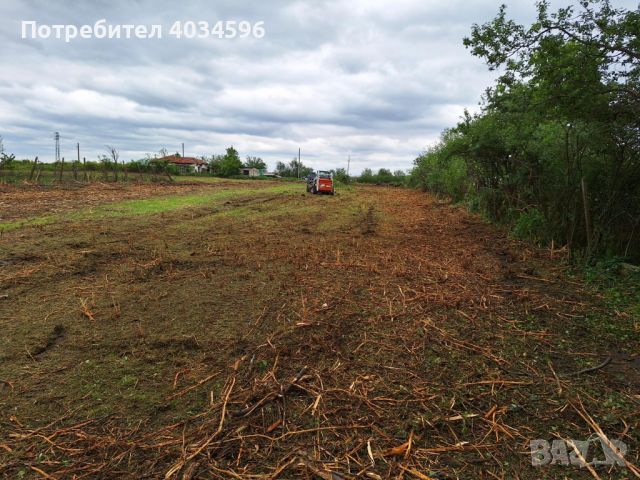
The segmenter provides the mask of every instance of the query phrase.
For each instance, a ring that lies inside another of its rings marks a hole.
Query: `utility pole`
[[[347,176],[348,177],[349,177],[350,165],[350,153],[348,156]]]
[[[298,156],[297,173],[297,178],[301,177],[300,176],[300,172],[301,156],[301,149],[299,148]]]
[[[184,146],[184,141],[182,144],[182,157],[183,159],[185,155]]]
[[[78,141],[77,146],[77,162],[80,163],[80,145]]]
[[[55,162],[60,162],[60,136],[59,132],[54,132],[55,148]]]

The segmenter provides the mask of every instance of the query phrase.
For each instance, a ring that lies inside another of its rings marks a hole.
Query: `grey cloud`
[[[461,38],[470,32],[471,23],[489,21],[499,9],[494,0],[461,1],[419,0],[279,0],[267,2],[240,0],[175,2],[143,0],[113,0],[85,1],[3,0],[0,6],[0,133],[7,149],[22,157],[52,158],[52,132],[61,131],[64,151],[72,155],[74,143],[79,140],[88,159],[103,153],[105,143],[119,146],[123,158],[136,158],[164,147],[174,151],[184,141],[189,155],[211,155],[232,144],[244,155],[261,155],[272,166],[279,160],[288,161],[302,147],[304,159],[314,167],[346,166],[347,155],[352,154],[352,172],[366,167],[409,168],[416,155],[459,119],[466,107],[473,110],[494,75],[464,49]],[[162,24],[166,32],[162,40],[76,40],[69,44],[53,39],[20,39],[20,21],[33,20],[47,24],[91,24],[105,17],[111,24]],[[233,20],[264,21],[267,32],[265,39],[176,39],[165,35],[175,20]],[[509,11],[522,21],[532,21],[533,0],[509,0]]]

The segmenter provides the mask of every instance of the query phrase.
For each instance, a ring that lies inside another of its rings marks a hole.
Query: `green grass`
[[[204,207],[229,198],[239,198],[261,194],[288,194],[297,193],[300,189],[297,185],[287,184],[278,184],[280,185],[254,188],[230,189],[186,195],[176,195],[164,197],[156,197],[144,199],[129,200],[103,205],[93,208],[82,209],[74,212],[41,216],[0,223],[0,231],[10,231],[25,227],[46,225],[65,220],[86,220],[121,217],[132,217],[150,215],[190,208]]]
[[[607,313],[596,312],[587,316],[586,321],[597,335],[614,340],[627,341],[636,338],[640,332],[640,274],[635,273],[627,276],[621,276],[618,272],[621,260],[613,257],[613,259],[604,260],[593,266],[585,267],[583,273],[586,284],[595,293],[602,297],[607,307]]]

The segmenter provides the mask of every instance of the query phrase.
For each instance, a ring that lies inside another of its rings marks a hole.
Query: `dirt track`
[[[59,479],[85,475],[91,478],[270,478],[542,478],[593,478],[589,472],[560,466],[532,469],[529,439],[587,438],[594,432],[585,419],[588,412],[609,436],[640,446],[637,361],[637,338],[622,346],[593,325],[594,319],[614,315],[544,252],[509,241],[504,234],[462,210],[415,191],[364,187],[332,198],[292,194],[258,194],[185,212],[181,211],[146,217],[59,223],[7,232],[0,239],[0,329],[0,476],[47,474]],[[594,372],[572,375],[601,363],[609,356],[612,362]],[[638,450],[634,447],[626,458],[638,464]]]

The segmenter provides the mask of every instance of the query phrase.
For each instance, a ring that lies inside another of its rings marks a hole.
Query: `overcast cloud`
[[[494,78],[481,61],[471,56],[461,43],[473,23],[488,21],[497,13],[500,2],[455,0],[233,1],[103,1],[0,0],[0,132],[7,150],[20,158],[35,157],[51,162],[53,155],[53,131],[62,133],[62,155],[73,158],[76,141],[81,143],[83,155],[92,160],[102,153],[106,144],[118,146],[123,159],[141,158],[162,148],[177,152],[184,141],[187,156],[219,154],[233,144],[242,155],[262,156],[272,169],[276,161],[289,161],[301,147],[304,162],[315,167],[346,167],[347,154],[352,154],[351,172],[357,173],[365,168],[409,169],[414,158],[437,139],[442,130],[457,123],[465,108],[476,111],[481,95]],[[45,24],[92,24],[103,17],[111,24],[163,24],[163,39],[77,39],[69,43],[55,39],[21,39],[21,20],[32,20]],[[266,36],[261,39],[176,39],[166,34],[173,21],[249,20],[265,22]],[[524,23],[532,20],[535,12],[533,0],[506,0],[511,14]],[[632,7],[634,2],[620,1],[613,4]]]

